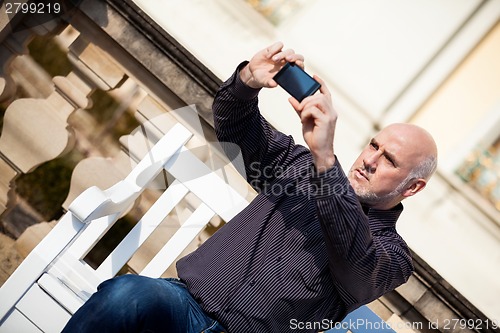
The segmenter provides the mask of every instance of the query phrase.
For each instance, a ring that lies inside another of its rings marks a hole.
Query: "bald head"
[[[388,209],[394,206],[404,199],[414,195],[423,189],[436,169],[437,161],[437,149],[433,138],[427,131],[420,127],[412,124],[397,123],[388,126],[374,136],[358,157],[349,171],[348,178],[361,203],[368,206],[381,209]]]
[[[427,180],[432,176],[437,166],[437,146],[431,134],[421,127],[413,124],[403,123],[395,123],[384,128],[380,133],[386,132],[395,140],[399,141],[402,148],[406,151],[407,155],[404,162],[409,164],[409,168],[412,170],[408,178],[421,178]]]

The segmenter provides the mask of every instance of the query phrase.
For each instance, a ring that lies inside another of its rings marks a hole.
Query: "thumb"
[[[278,86],[276,85],[278,85],[274,79],[269,79],[267,82],[267,87],[270,88],[274,88]]]
[[[291,105],[295,110],[296,112],[299,116],[300,117],[301,110],[301,106],[299,102],[293,97],[290,97],[288,100]]]

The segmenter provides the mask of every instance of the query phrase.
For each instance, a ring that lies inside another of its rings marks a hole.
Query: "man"
[[[242,63],[234,74],[218,91],[213,107],[216,132],[220,141],[236,143],[240,147],[246,168],[247,179],[259,193],[249,206],[223,227],[194,252],[177,262],[179,279],[156,279],[127,275],[104,282],[90,299],[74,316],[66,328],[66,332],[263,332],[315,332],[321,329],[317,324],[326,320],[339,321],[349,312],[377,298],[407,281],[413,269],[410,251],[394,227],[402,209],[401,201],[421,191],[436,168],[436,146],[431,136],[421,128],[407,124],[394,124],[384,129],[373,138],[354,163],[346,177],[334,153],[334,138],[337,114],[333,107],[330,93],[322,80],[316,77],[321,84],[320,92],[299,102],[291,97],[290,102],[302,122],[303,135],[309,149],[294,143],[292,138],[272,129],[259,112],[257,96],[261,88],[272,88],[277,85],[272,78],[286,62],[294,62],[303,68],[304,58],[290,50],[284,50],[282,43],[276,43],[254,55],[249,63]]]

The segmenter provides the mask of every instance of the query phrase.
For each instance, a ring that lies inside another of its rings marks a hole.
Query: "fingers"
[[[322,109],[317,101],[311,101],[304,103],[305,100],[300,104],[293,96],[288,99],[292,106],[301,120],[302,124],[303,123],[307,122],[309,118],[313,119],[317,119],[325,115]]]
[[[303,68],[304,66],[304,57],[300,54],[296,54],[293,49],[289,49],[283,50],[284,46],[282,42],[277,42],[264,49],[265,57],[272,60],[273,62],[277,63],[294,62],[298,65]]]
[[[290,97],[288,100],[289,102],[292,106],[300,118],[300,113],[302,109],[301,106],[301,105],[294,97]]]
[[[250,61],[248,68],[244,69],[240,73],[242,80],[249,86],[255,88],[269,87],[270,88],[276,87],[277,85],[273,78],[276,73],[288,62],[293,62],[304,69],[304,57],[300,54],[296,54],[293,49],[283,49],[284,46],[282,42],[277,42],[256,53]]]
[[[331,94],[326,85],[324,81],[320,77],[315,76],[315,77],[321,85],[320,92],[311,96],[307,97],[299,103],[298,101],[294,99],[289,101],[301,119],[303,121],[309,117],[313,117],[316,119],[326,117],[325,119],[336,119],[338,116],[336,111],[333,106]]]
[[[278,86],[277,82],[273,79],[271,78],[266,82],[266,86],[270,88],[273,88]]]
[[[304,58],[301,54],[296,54],[294,50],[292,49],[287,49],[282,51],[275,54],[272,58],[273,61],[277,62],[281,61],[294,62],[302,62],[303,64]]]
[[[310,108],[317,108],[322,111],[325,112],[329,109],[328,107],[330,103],[329,102],[329,98],[327,95],[321,94],[316,94],[305,98],[300,104],[299,108],[300,110],[304,110]]]
[[[305,68],[304,60],[302,56],[302,59],[297,59],[289,62],[293,62],[304,70]]]
[[[271,45],[264,50],[265,54],[266,57],[270,59],[271,58],[276,54],[282,50],[283,46],[284,46],[282,42],[275,42],[275,43]]]
[[[331,94],[324,81],[319,76],[315,75],[314,74],[314,79],[319,82],[321,86],[320,88],[320,92],[325,95],[330,96],[331,96]]]
[[[301,111],[299,117],[300,115],[301,122],[304,124],[310,121],[311,120],[315,122],[315,123],[318,121],[322,121],[325,117],[325,115],[319,108],[315,107],[309,107],[311,108],[306,108]]]
[[[314,79],[320,83],[320,87],[319,94],[315,94],[311,96],[305,98],[301,103],[301,107],[302,109],[313,106],[318,107],[321,111],[326,112],[330,112],[333,110],[332,101],[332,97],[330,92],[324,80],[314,74]]]
[[[295,53],[293,49],[287,49],[274,55],[272,59],[275,63],[281,63],[283,64],[287,62],[295,63],[302,68],[304,68],[304,59],[303,55]]]

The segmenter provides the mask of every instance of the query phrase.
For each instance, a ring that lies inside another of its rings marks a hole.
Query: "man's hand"
[[[247,65],[240,72],[240,78],[248,86],[256,89],[265,87],[272,88],[277,86],[277,84],[273,79],[274,75],[288,62],[293,62],[303,68],[304,64],[304,59],[302,55],[296,54],[292,49],[283,50],[283,43],[278,42],[256,53]]]
[[[313,77],[321,84],[320,93],[307,97],[300,103],[293,97],[289,98],[289,101],[301,119],[303,136],[312,153],[316,169],[319,173],[324,172],[333,166],[335,162],[334,149],[333,145],[336,123],[338,116],[333,106],[331,95],[323,80],[316,76]]]

